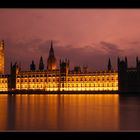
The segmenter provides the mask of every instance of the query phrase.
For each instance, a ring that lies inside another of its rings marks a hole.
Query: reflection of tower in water
[[[7,99],[8,101],[8,95],[6,94],[0,94],[0,130],[6,130],[7,128],[6,124],[7,126],[8,115],[7,110],[8,112],[7,107],[8,109],[8,104]]]
[[[8,98],[7,103],[8,103],[7,108],[7,118],[8,116],[7,123],[7,130],[15,130],[16,128],[15,129],[16,125],[15,127],[16,123],[15,125],[16,117],[16,107],[17,109],[16,102],[16,95],[12,95],[14,94],[10,95],[12,94],[8,94]]]
[[[119,95],[111,95],[107,94],[101,95],[102,94],[95,95],[89,94],[84,95],[80,94],[76,95],[73,94],[69,95],[64,95],[64,100],[63,119],[63,129],[66,130],[68,129],[73,130],[118,130],[119,128]]]
[[[60,130],[64,129],[64,120],[63,122],[64,118],[64,95],[63,94],[59,94],[58,96],[57,94],[57,117],[56,115],[57,119],[57,129]]]
[[[12,130],[90,130],[94,131],[99,130],[119,130],[119,124],[120,120],[119,111],[119,95],[113,94],[102,94],[104,95],[98,94],[77,94],[79,95],[73,94],[57,94],[41,95],[43,94],[35,95],[27,95],[7,95],[6,99],[5,106],[1,108],[0,112],[7,115],[2,119],[0,115],[0,122],[2,122],[1,126],[5,129]],[[7,129],[5,125],[3,124],[7,124]],[[7,109],[3,108],[6,107]]]
[[[120,110],[119,108],[120,112],[119,110],[120,114],[120,130],[140,130],[140,120],[139,122],[140,118],[140,96],[130,95],[120,95],[119,98],[119,102],[120,108],[119,106]]]

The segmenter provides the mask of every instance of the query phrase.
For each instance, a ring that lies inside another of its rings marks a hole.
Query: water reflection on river
[[[139,121],[140,115],[140,97],[122,96],[115,94],[77,94],[79,95],[74,94],[68,95],[69,94],[61,95],[56,94],[50,95],[37,94],[21,95],[0,95],[0,130],[64,130],[95,131],[102,131],[134,129],[140,129],[140,125]]]

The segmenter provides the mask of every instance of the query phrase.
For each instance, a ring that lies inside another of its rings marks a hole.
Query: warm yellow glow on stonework
[[[112,70],[104,71],[89,72],[86,70],[80,71],[80,72],[76,70],[72,71],[69,70],[69,60],[65,59],[65,61],[61,60],[60,61],[60,69],[57,69],[56,64],[56,59],[54,55],[53,44],[51,41],[51,46],[47,63],[47,70],[42,69],[36,70],[31,69],[31,71],[22,71],[16,62],[13,66],[11,63],[11,74],[9,75],[4,75],[4,41],[1,41],[0,44],[0,91],[17,90],[34,90],[55,91],[117,91],[118,89],[118,72]]]
[[[7,78],[2,75],[0,75],[0,91],[8,91],[8,78]]]
[[[4,45],[3,47],[2,42],[0,42],[0,74],[4,74]]]
[[[116,72],[105,72],[93,73],[81,74],[83,73],[76,75],[78,74],[69,74],[65,76],[65,80],[61,81],[61,76],[59,72],[60,71],[55,71],[52,73],[51,74],[46,72],[21,72],[17,75],[16,82],[16,89],[21,90],[36,90],[55,91],[117,91],[118,89],[118,73]]]

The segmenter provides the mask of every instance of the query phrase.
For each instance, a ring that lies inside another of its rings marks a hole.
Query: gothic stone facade
[[[111,62],[109,58],[108,66],[108,70],[104,71],[90,72],[88,72],[87,67],[85,65],[82,71],[80,67],[75,67],[74,70],[70,70],[70,63],[68,59],[66,59],[62,61],[60,59],[59,65],[59,69],[57,69],[56,64],[56,59],[54,53],[53,47],[53,43],[51,41],[51,45],[48,58],[47,61],[47,68],[45,71],[44,66],[43,59],[41,56],[40,60],[39,67],[38,71],[34,62],[33,59],[29,71],[22,71],[20,67],[16,62],[13,66],[13,64],[11,64],[11,85],[8,87],[12,87],[9,89],[24,90],[35,90],[56,91],[117,91],[118,89],[118,73],[112,69]]]

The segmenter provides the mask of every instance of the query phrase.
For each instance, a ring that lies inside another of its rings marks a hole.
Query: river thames
[[[134,95],[105,94],[70,94],[72,95],[66,94],[48,94],[50,95],[44,94],[18,94],[14,95],[2,94],[0,96],[0,131],[24,130],[25,131],[56,131],[113,131],[136,130],[140,130],[140,96]]]

